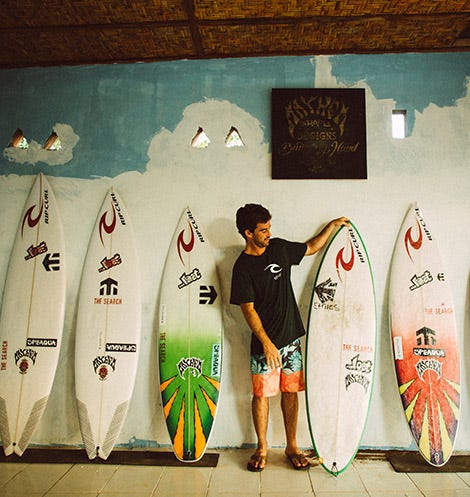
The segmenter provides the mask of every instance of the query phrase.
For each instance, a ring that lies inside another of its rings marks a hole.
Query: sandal
[[[266,462],[267,456],[258,453],[254,453],[250,458],[249,462],[247,464],[247,469],[252,472],[259,472],[263,471]]]
[[[295,470],[305,470],[309,468],[310,464],[304,453],[299,453],[290,455],[286,453],[286,457],[288,458],[292,465]]]

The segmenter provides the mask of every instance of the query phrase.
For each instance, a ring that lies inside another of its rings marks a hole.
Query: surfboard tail
[[[3,448],[6,457],[14,453],[14,448],[10,432],[6,401],[4,398],[0,398],[0,435],[2,440]]]
[[[120,432],[123,423],[125,419],[130,401],[127,400],[117,406],[104,441],[102,447],[99,448],[98,455],[101,459],[106,460],[110,454],[114,447],[117,438]]]
[[[41,418],[46,407],[49,396],[45,396],[37,401],[33,406],[22,433],[20,438],[14,448],[14,452],[19,456],[22,456],[24,452],[27,448],[37,426]]]
[[[94,439],[90,421],[86,404],[77,399],[78,412],[81,431],[83,440],[87,454],[90,460],[91,460],[97,457],[97,447]]]

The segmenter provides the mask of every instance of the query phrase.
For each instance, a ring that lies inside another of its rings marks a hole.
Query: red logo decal
[[[103,237],[103,231],[107,233],[108,235],[112,233],[113,233],[114,230],[116,225],[116,215],[115,211],[114,206],[112,206],[112,210],[113,218],[111,224],[106,224],[106,219],[108,212],[107,210],[102,216],[100,220],[99,227],[99,232],[101,241],[104,246]]]
[[[404,238],[405,246],[408,255],[411,260],[413,260],[410,253],[410,245],[414,250],[418,250],[420,249],[422,244],[423,238],[421,227],[419,223],[417,222],[418,229],[419,231],[419,235],[417,240],[412,239],[412,231],[413,227],[411,227],[407,230]]]
[[[339,268],[340,264],[342,268],[346,271],[350,271],[352,268],[354,264],[354,253],[353,246],[351,240],[349,240],[351,253],[351,256],[349,261],[345,261],[343,256],[345,248],[344,246],[338,253],[336,257],[336,268],[339,279],[342,281],[340,274]]]
[[[28,209],[23,219],[22,226],[22,236],[23,238],[25,225],[26,221],[27,223],[30,228],[34,228],[39,222],[43,211],[43,204],[41,200],[41,205],[37,217],[33,218],[33,212],[36,207],[36,205],[33,206]]]
[[[189,242],[187,244],[184,240],[184,230],[181,231],[179,235],[177,240],[177,244],[178,254],[180,259],[184,266],[184,262],[182,256],[181,249],[188,253],[191,252],[194,246],[194,233],[191,225],[188,223],[190,229],[191,237]]]

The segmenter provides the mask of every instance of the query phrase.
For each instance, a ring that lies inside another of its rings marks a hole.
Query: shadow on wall
[[[250,367],[250,347],[251,333],[239,307],[230,303],[231,276],[233,266],[242,249],[242,245],[228,247],[224,249],[222,259],[217,262],[217,268],[219,275],[224,306],[223,318],[224,326],[224,346],[225,388],[229,393],[228,398],[233,397],[233,424],[238,424],[238,430],[232,430],[234,434],[239,430],[242,444],[253,439],[254,435],[251,418],[251,401],[252,393]],[[230,227],[233,231],[233,222]]]

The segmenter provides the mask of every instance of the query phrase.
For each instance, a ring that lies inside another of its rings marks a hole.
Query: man
[[[304,391],[304,384],[300,337],[304,335],[305,331],[295,298],[290,277],[292,265],[298,265],[304,256],[312,255],[322,248],[337,227],[348,224],[348,219],[343,217],[330,221],[319,234],[304,243],[292,242],[277,238],[271,239],[271,215],[267,209],[257,204],[248,204],[237,210],[236,220],[237,228],[245,241],[245,248],[233,266],[230,302],[239,306],[252,332],[251,349],[251,365],[253,390],[252,411],[254,425],[258,440],[257,449],[248,462],[247,469],[251,471],[262,471],[265,466],[268,448],[267,436],[269,397],[281,393],[281,405],[286,436],[286,455],[295,469],[306,469],[310,465],[305,455],[298,448],[296,438],[298,411],[298,399],[297,392]]]

